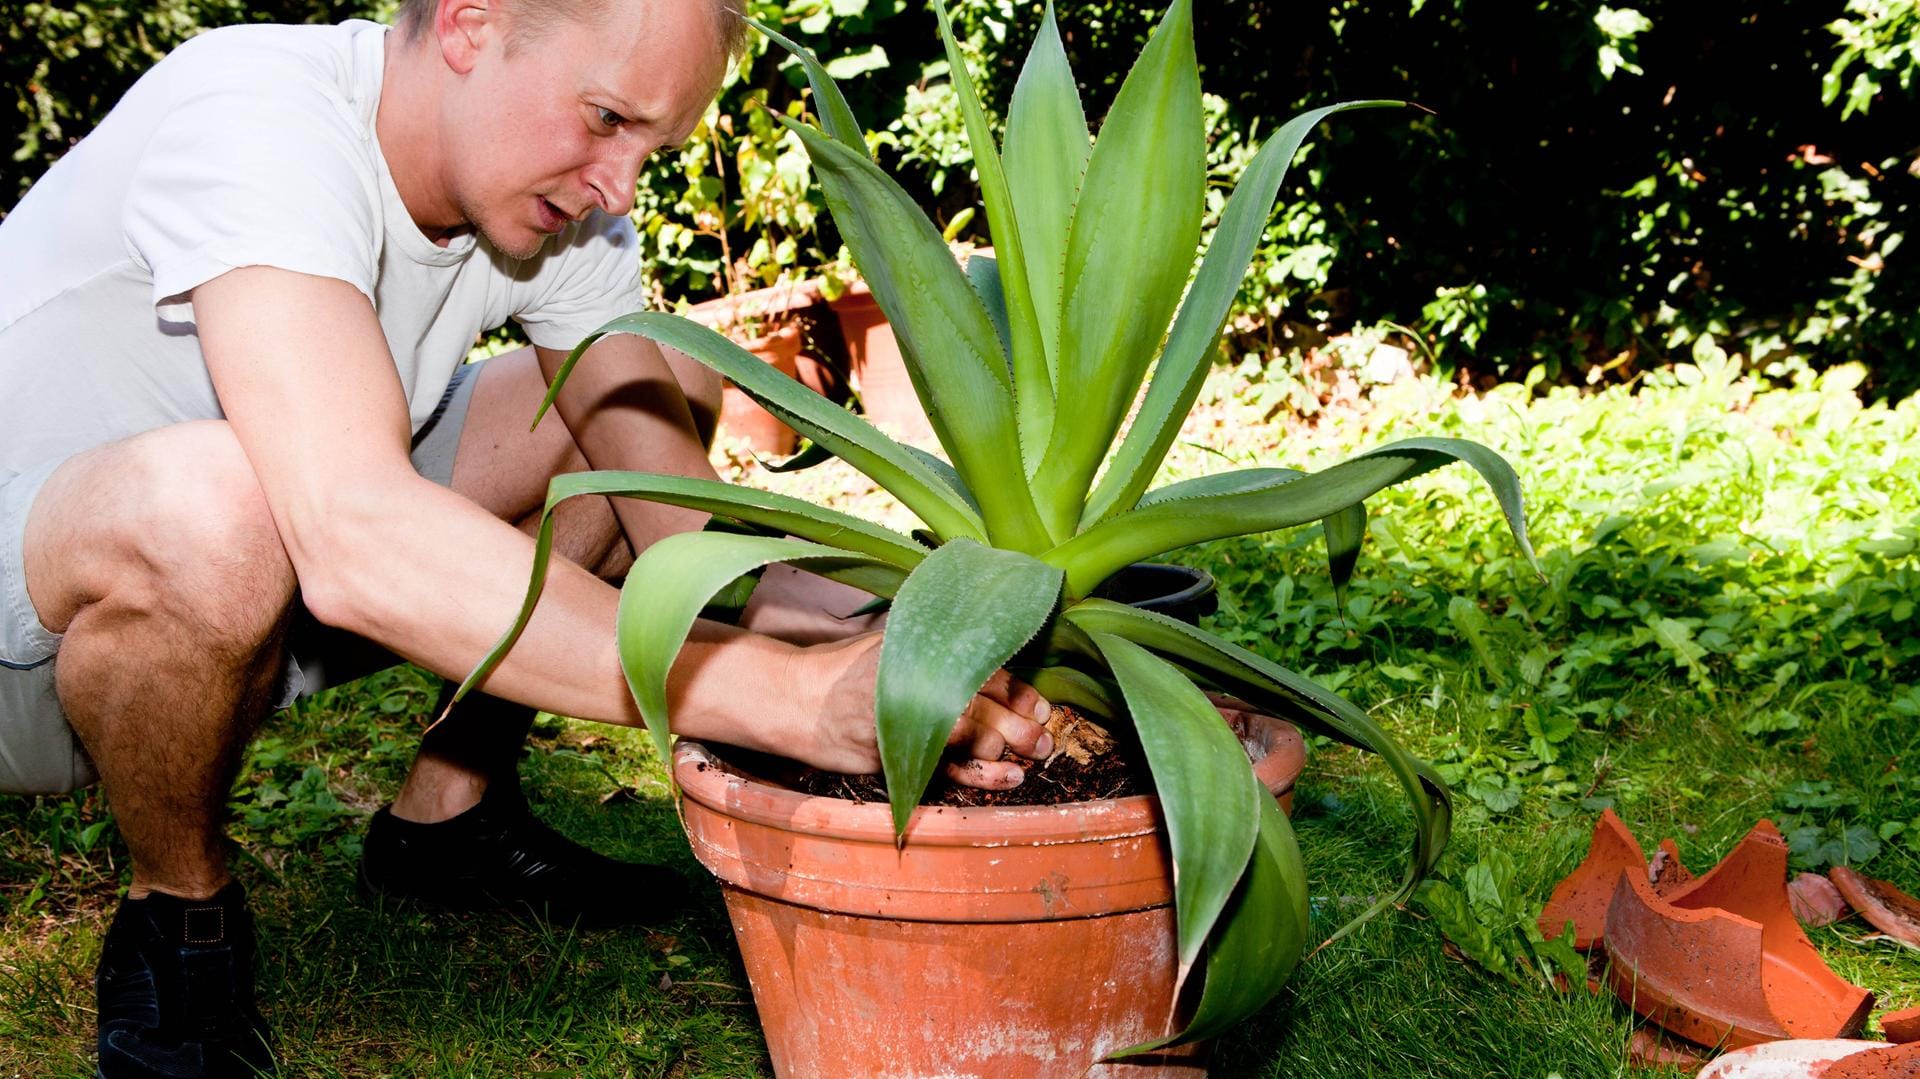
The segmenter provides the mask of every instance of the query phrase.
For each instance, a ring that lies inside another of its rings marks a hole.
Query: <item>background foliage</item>
[[[1700,333],[1757,362],[1790,350],[1823,364],[1856,359],[1869,365],[1869,389],[1902,393],[1920,384],[1912,353],[1920,341],[1920,277],[1904,249],[1920,187],[1920,114],[1912,81],[1920,56],[1920,6],[1912,0],[1795,0],[1758,10],[1661,0],[1616,9],[1590,1],[1490,5],[1469,0],[1333,0],[1313,10],[1261,0],[1213,0],[1196,10],[1217,202],[1275,123],[1305,107],[1350,97],[1402,97],[1434,112],[1342,116],[1309,144],[1247,282],[1237,344],[1241,356],[1318,345],[1327,334],[1369,324],[1409,331],[1443,372],[1459,368],[1482,380],[1540,369],[1560,380],[1602,371],[1620,377],[1683,356]],[[805,109],[801,75],[757,38],[697,137],[646,174],[635,210],[656,295],[670,302],[846,267],[799,147],[761,111]],[[149,5],[23,4],[5,25],[0,67],[16,98],[4,140],[14,148],[4,187],[19,193],[157,57],[199,28],[241,21],[312,21],[384,13],[391,0],[163,0]],[[748,11],[812,43],[852,85],[855,106],[885,162],[947,223],[971,207],[977,197],[929,14],[905,0],[749,0]],[[1153,5],[1065,0],[1059,17],[1091,117],[1098,118],[1158,14]],[[986,75],[981,89],[991,109],[1005,104],[1039,5],[1008,0],[959,0],[957,26]]]

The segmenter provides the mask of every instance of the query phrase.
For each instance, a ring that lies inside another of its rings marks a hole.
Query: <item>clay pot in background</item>
[[[931,426],[915,392],[898,343],[885,312],[881,310],[864,281],[857,281],[829,305],[838,321],[846,344],[853,386],[859,392],[864,416],[890,433],[912,441],[930,441],[934,438]]]
[[[682,740],[674,754],[683,818],[695,855],[720,879],[777,1075],[784,1079],[836,1076],[990,1077],[994,1079],[1198,1079],[1207,1075],[1203,1045],[1113,1064],[1098,1063],[1105,1054],[1167,1033],[1177,972],[1170,856],[1155,797],[1145,796],[1047,806],[916,809],[901,847],[895,846],[888,805],[810,796],[749,775],[726,762],[723,748]],[[1228,713],[1256,760],[1255,772],[1276,796],[1289,792],[1305,758],[1299,731],[1275,718]]]
[[[764,409],[731,382],[723,382],[719,438],[746,441],[756,453],[771,456],[784,456],[792,453],[797,445],[797,433],[785,423]],[[801,337],[799,326],[786,322],[763,336],[741,342],[743,347],[784,375],[797,379]]]

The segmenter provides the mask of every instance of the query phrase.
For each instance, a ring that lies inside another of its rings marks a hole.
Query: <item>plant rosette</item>
[[[1495,451],[1459,438],[1412,438],[1379,447],[1316,473],[1266,466],[1150,487],[1196,396],[1291,159],[1314,126],[1334,113],[1401,102],[1351,101],[1308,111],[1274,131],[1250,163],[1199,258],[1206,177],[1205,138],[1190,0],[1175,0],[1124,81],[1094,142],[1050,7],[1012,94],[1004,146],[997,145],[941,5],[934,5],[974,156],[995,255],[959,265],[935,225],[875,162],[841,91],[811,52],[762,25],[807,71],[821,126],[777,118],[804,143],[854,263],[889,320],[944,459],[898,441],[776,372],[715,331],[667,313],[637,313],[614,320],[581,343],[555,376],[548,403],[584,350],[606,332],[644,335],[710,366],[810,440],[886,489],[925,525],[912,536],[791,497],[685,477],[608,472],[565,474],[551,483],[527,599],[517,620],[460,691],[483,681],[531,618],[551,552],[553,507],[579,494],[632,497],[703,510],[766,533],[697,532],[663,538],[638,557],[623,589],[617,633],[629,684],[662,760],[673,760],[665,677],[703,605],[741,574],[781,561],[884,597],[891,605],[878,663],[875,719],[893,837],[904,845],[955,718],[1001,666],[1048,696],[1131,731],[1152,774],[1173,911],[1165,943],[1180,1001],[1158,1032],[1136,1044],[1097,1049],[1115,1061],[1209,1038],[1262,1008],[1287,984],[1309,933],[1304,866],[1292,832],[1205,691],[1223,692],[1307,730],[1379,755],[1409,799],[1412,837],[1402,878],[1329,940],[1404,901],[1435,864],[1450,832],[1451,798],[1435,769],[1409,754],[1360,708],[1268,658],[1163,615],[1097,597],[1094,591],[1123,566],[1196,543],[1319,523],[1337,590],[1350,580],[1366,525],[1365,500],[1380,490],[1459,460],[1487,480],[1522,553],[1532,562],[1517,475]],[[890,1008],[865,1018],[876,1029],[931,1021]],[[1120,972],[1076,969],[1062,973],[1091,991]],[[1017,1010],[1027,987],[1002,985],[997,1000]],[[1047,1074],[1084,1074],[1092,1058]]]

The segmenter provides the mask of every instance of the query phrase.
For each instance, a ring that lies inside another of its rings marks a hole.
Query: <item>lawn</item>
[[[1401,380],[1304,422],[1285,407],[1301,386],[1279,369],[1218,371],[1167,469],[1170,479],[1249,464],[1323,468],[1353,449],[1416,433],[1471,436],[1506,453],[1524,479],[1544,580],[1518,559],[1490,498],[1465,469],[1447,469],[1375,499],[1360,568],[1343,604],[1332,594],[1315,530],[1204,545],[1182,557],[1215,573],[1223,591],[1215,631],[1339,687],[1444,770],[1457,793],[1456,832],[1440,876],[1458,884],[1476,863],[1513,862],[1512,903],[1531,912],[1581,856],[1598,812],[1612,806],[1648,845],[1672,835],[1689,867],[1705,869],[1763,816],[1788,833],[1799,869],[1846,862],[1920,893],[1920,442],[1920,401],[1863,404],[1858,371],[1781,369],[1750,378],[1706,341],[1688,364],[1599,392],[1510,385],[1468,398],[1431,379]],[[771,1073],[718,893],[686,852],[660,768],[636,733],[543,718],[522,767],[531,799],[555,825],[608,852],[674,863],[700,883],[686,915],[653,931],[554,932],[512,918],[369,909],[353,894],[352,871],[365,818],[396,789],[437,684],[402,667],[299,705],[269,721],[234,792],[236,863],[263,925],[262,997],[292,1076],[759,1076]],[[1610,997],[1545,990],[1520,967],[1501,974],[1454,957],[1420,899],[1316,955],[1269,1010],[1218,1046],[1218,1076],[1602,1076],[1623,1074],[1631,1016]],[[0,798],[0,1076],[91,1076],[91,967],[127,863],[98,792],[55,798]],[[1348,750],[1315,745],[1295,812],[1322,934],[1395,877],[1407,815],[1381,768]],[[1920,955],[1874,940],[1856,919],[1810,934],[1835,968],[1894,1008],[1920,1003]],[[883,516],[889,509],[851,473],[833,465],[785,477],[740,467],[741,481],[811,493]]]

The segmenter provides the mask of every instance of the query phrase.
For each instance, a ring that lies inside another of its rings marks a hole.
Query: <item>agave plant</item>
[[[637,313],[612,321],[579,345],[552,383],[555,393],[586,347],[606,333],[638,333],[704,362],[814,442],[887,489],[926,526],[911,536],[793,498],[700,479],[626,472],[573,473],[552,481],[525,609],[467,685],[482,681],[527,624],[545,575],[556,504],[582,494],[633,497],[707,511],[767,534],[711,531],[664,538],[639,556],[622,591],[617,636],[630,687],[664,759],[670,746],[665,676],[704,604],[744,572],[785,561],[891,600],[875,688],[877,736],[896,831],[902,834],[938,763],[955,718],[994,670],[1004,665],[1048,696],[1133,727],[1154,777],[1171,842],[1180,974],[1204,973],[1199,1002],[1179,1041],[1210,1035],[1260,1007],[1282,987],[1300,957],[1308,920],[1304,868],[1290,828],[1201,687],[1217,689],[1383,758],[1410,799],[1415,832],[1403,881],[1335,936],[1404,898],[1438,858],[1450,830],[1449,794],[1439,778],[1350,703],[1264,657],[1169,618],[1095,597],[1096,587],[1127,564],[1198,542],[1321,522],[1337,588],[1352,575],[1371,493],[1457,460],[1484,476],[1529,558],[1517,477],[1500,456],[1470,441],[1430,438],[1395,442],[1314,474],[1263,467],[1148,488],[1202,384],[1211,355],[1289,163],[1309,130],[1332,113],[1399,102],[1353,101],[1306,112],[1273,133],[1246,171],[1198,263],[1205,178],[1204,130],[1189,0],[1175,0],[1120,89],[1096,142],[1091,136],[1050,6],[1012,96],[1004,146],[997,146],[939,0],[934,5],[969,134],[996,256],[960,265],[914,200],[876,165],[841,92],[810,51],[760,25],[806,67],[821,125],[780,118],[808,150],[842,236],[898,336],[915,387],[949,462],[898,441],[767,367],[721,335],[670,314]],[[1125,437],[1115,438],[1144,381],[1145,395]]]

